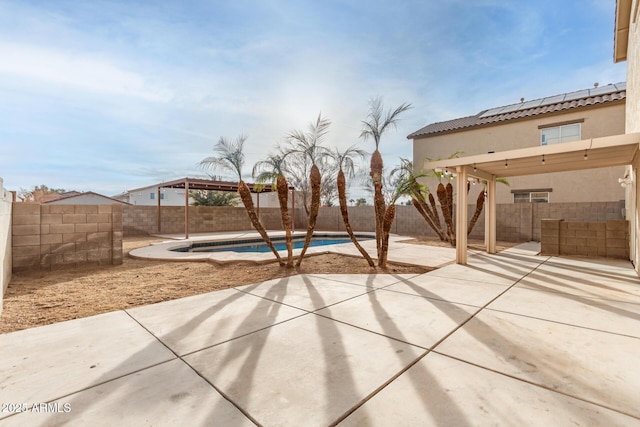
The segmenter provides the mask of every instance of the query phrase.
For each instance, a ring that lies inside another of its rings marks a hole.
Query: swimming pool
[[[270,252],[270,248],[266,245],[262,239],[250,239],[226,241],[194,242],[186,247],[175,248],[171,251],[180,252],[225,252],[248,253],[261,253]],[[322,234],[314,234],[311,240],[309,247],[329,246],[337,244],[350,243],[351,241],[348,235]],[[285,237],[275,237],[271,239],[277,251],[287,251]],[[293,237],[293,249],[300,249],[304,246],[305,235]],[[355,234],[359,241],[373,239],[375,236],[364,234]]]

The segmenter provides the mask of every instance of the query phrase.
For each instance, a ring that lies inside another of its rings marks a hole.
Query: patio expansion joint
[[[319,274],[315,274],[311,273],[312,274],[305,274],[310,277],[314,277],[322,279],[330,279],[336,282],[341,283],[362,287],[369,288],[369,286],[347,281],[343,279],[338,279],[331,277],[334,274],[328,274],[323,276]],[[396,284],[404,281],[414,279],[414,278],[423,274],[428,274],[429,272],[424,273],[415,273],[415,275],[405,278],[400,278],[395,282],[382,286],[375,288],[376,289],[382,289]],[[370,274],[356,274],[358,277]],[[386,275],[388,273],[380,273]],[[336,274],[336,276],[340,276],[340,274]]]
[[[323,309],[333,306],[352,299],[360,297],[376,290],[377,289],[371,289],[367,290],[360,294],[345,298],[345,299],[311,310],[306,309],[289,304],[282,301],[275,300],[261,295],[257,295],[245,290],[236,289],[237,291],[242,292],[249,295],[260,298],[286,306],[298,310],[304,311],[305,313],[295,317],[296,318],[306,314],[311,314]],[[363,286],[345,282],[339,282],[346,284],[357,287],[367,289]],[[289,319],[278,323],[282,323],[293,319]],[[263,328],[264,330],[270,326]]]
[[[488,306],[515,286],[522,280],[542,265],[542,263],[536,265],[526,274],[515,281],[499,294],[481,307],[470,316],[442,338],[425,351],[425,353],[419,356],[413,361],[384,383],[378,388],[360,401],[347,411],[337,420],[330,426],[335,426],[343,421],[377,394],[390,384],[396,379],[432,352],[439,354],[435,349],[443,342],[453,334],[464,326],[473,319]],[[414,344],[410,344],[417,347],[424,348]],[[323,316],[316,312],[316,315]],[[373,331],[368,332],[375,333]],[[391,338],[384,335],[387,338]]]
[[[586,330],[629,338],[640,340],[640,336],[635,336],[594,328],[589,327],[585,326],[562,322],[554,320],[546,319],[529,315],[491,308],[486,308],[486,310],[493,312],[499,313],[503,313],[516,316],[527,318],[544,322],[556,324]]]
[[[208,384],[226,400],[239,410],[247,418],[256,425],[261,426],[245,409],[241,407],[199,372],[172,349],[165,344],[161,339],[143,325],[129,313],[125,309],[125,312],[128,316],[145,330],[166,348],[175,356],[175,360],[179,360],[191,369],[194,373]],[[120,378],[142,371],[161,364],[170,362],[171,360],[163,362],[120,376]],[[182,356],[185,356],[196,352],[195,350],[194,352],[188,353]],[[106,383],[112,381],[115,379],[103,382]],[[196,351],[203,350],[201,349]],[[217,345],[222,343],[218,343]]]
[[[529,384],[530,385],[574,399],[609,410],[640,420],[640,417],[620,410],[610,406],[567,393],[535,382],[506,373],[481,365],[447,354],[432,349],[430,352],[476,367],[508,378]]]

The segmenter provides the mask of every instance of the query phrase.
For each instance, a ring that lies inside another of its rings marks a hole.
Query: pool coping
[[[187,239],[177,235],[159,235],[158,237],[174,239],[156,243],[153,243],[149,246],[135,249],[129,252],[129,256],[140,259],[188,262],[210,262],[220,264],[240,262],[250,262],[260,264],[276,262],[276,259],[272,252],[254,253],[245,252],[241,253],[229,251],[213,252],[177,252],[172,250],[179,248],[207,241],[230,240],[243,240],[255,238],[261,238],[257,232],[237,232],[230,233],[200,234]],[[327,250],[327,246],[309,247],[305,255],[336,254],[362,257],[358,254],[352,254],[355,247],[352,242],[331,245],[331,250]],[[346,232],[325,231],[319,230],[314,233],[329,236],[345,236]],[[412,237],[390,234],[390,243],[397,243],[403,240],[411,239]],[[284,237],[284,231],[268,231],[269,237]],[[293,258],[297,258],[303,249],[293,249]],[[294,237],[303,236],[307,233],[299,231],[293,233]],[[286,258],[287,251],[277,251],[281,257]],[[369,234],[374,237],[374,233],[366,232],[356,232],[356,234]],[[375,255],[369,248],[367,252],[375,259]],[[390,261],[396,264],[406,264],[401,262]]]

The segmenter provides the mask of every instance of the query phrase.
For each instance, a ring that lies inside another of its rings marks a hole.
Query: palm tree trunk
[[[424,209],[429,207],[422,201],[413,197],[412,200],[412,204],[425,220],[427,223],[436,233],[442,242],[446,240],[444,233],[441,229],[441,227],[437,227],[433,221],[432,216]]]
[[[478,196],[476,203],[476,209],[472,218],[469,224],[468,231],[468,235],[470,235],[483,209],[485,198],[484,191],[481,191],[479,195]]]
[[[283,266],[284,264],[278,252],[273,245],[269,237],[261,223],[256,213],[251,196],[250,188],[241,179],[238,184],[238,192],[247,212],[248,215],[254,227],[274,254],[280,265]]]
[[[311,203],[309,211],[307,233],[305,238],[305,242],[296,265],[296,268],[300,266],[307,249],[310,243],[315,227],[320,205],[321,175],[319,169],[316,165],[313,165],[310,172],[311,194]]]
[[[443,216],[447,229],[446,235],[449,242],[453,245],[455,245],[452,239],[452,229],[453,229],[451,208],[448,203],[447,193],[445,187],[441,182],[438,185],[436,194],[440,203]]]
[[[374,205],[376,234],[376,243],[378,260],[380,259],[382,246],[383,226],[385,212],[386,208],[384,198],[382,194],[382,181],[383,161],[380,152],[376,149],[372,155],[370,163],[370,175],[371,175],[374,187]]]
[[[432,210],[434,214],[433,218],[434,222],[439,229],[443,229],[442,228],[440,220],[437,209],[436,203],[433,194],[429,193],[429,202],[431,206]]]
[[[453,201],[453,186],[449,181],[446,186],[446,196],[449,213],[449,216],[451,227],[449,231],[451,241],[454,246],[456,245],[455,230],[453,218],[453,210],[454,206]],[[466,222],[466,217],[465,220]]]
[[[378,266],[381,268],[386,268],[388,252],[389,244],[389,239],[390,231],[395,215],[395,205],[392,204],[387,207],[384,217],[382,245],[380,258],[378,260]]]
[[[344,173],[342,169],[340,169],[337,178],[337,186],[339,198],[340,209],[345,227],[353,243],[362,255],[367,261],[370,267],[375,267],[375,264],[367,252],[358,242],[354,234],[349,221],[347,204],[346,193],[346,181]]]
[[[287,252],[287,258],[286,267],[290,268],[293,267],[292,243],[291,222],[288,207],[288,184],[285,177],[281,175],[278,175],[276,183],[283,227],[285,229],[285,233]]]
[[[435,199],[432,204],[433,211],[427,204],[424,196],[422,192],[416,190],[412,192],[412,200],[413,204],[419,212],[427,222],[430,227],[437,233],[442,242],[446,240],[444,232],[440,223],[437,210],[435,204]],[[433,199],[433,196],[429,193],[430,199]]]

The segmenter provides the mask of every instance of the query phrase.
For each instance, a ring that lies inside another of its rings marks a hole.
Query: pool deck
[[[184,239],[184,234],[164,234],[156,236],[167,240],[147,247],[136,249],[130,252],[131,257],[158,260],[193,261],[209,261],[222,264],[240,261],[252,261],[258,263],[274,262],[275,258],[272,252],[254,253],[245,252],[241,253],[229,251],[225,252],[176,252],[171,250],[179,247],[183,247],[193,242],[248,239],[261,238],[257,232],[236,232],[232,233],[198,234],[191,235],[189,239]],[[416,257],[416,250],[421,250],[422,246],[401,242],[412,238],[410,237],[391,234],[388,261],[401,264],[419,265],[426,267],[438,267],[455,261],[455,248],[449,247],[429,247],[428,256]],[[307,251],[307,255],[312,255],[332,253],[362,257],[352,242],[327,246],[309,247]],[[372,257],[376,259],[376,249],[375,240],[361,240],[360,244]],[[271,231],[267,233],[272,237],[284,236],[284,231]],[[345,233],[319,231],[315,232],[330,235],[345,235]],[[298,256],[302,249],[293,249],[293,256]],[[294,236],[304,236],[306,232],[296,231]],[[279,251],[280,257],[286,257],[286,251]],[[355,234],[372,234],[363,232]],[[468,253],[476,253],[471,249]]]
[[[298,275],[121,311],[0,335],[0,404],[6,404],[0,415],[0,426],[96,425],[185,425],[378,426],[401,425],[467,426],[484,425],[516,426],[531,425],[640,426],[640,281],[629,262],[606,259],[572,259],[537,255],[540,246],[531,242],[494,255],[474,253],[466,265],[449,264],[421,275]],[[430,247],[416,247],[413,258],[428,256]],[[49,412],[32,412],[33,404],[49,403]],[[5,412],[11,403],[29,410],[22,413]]]

